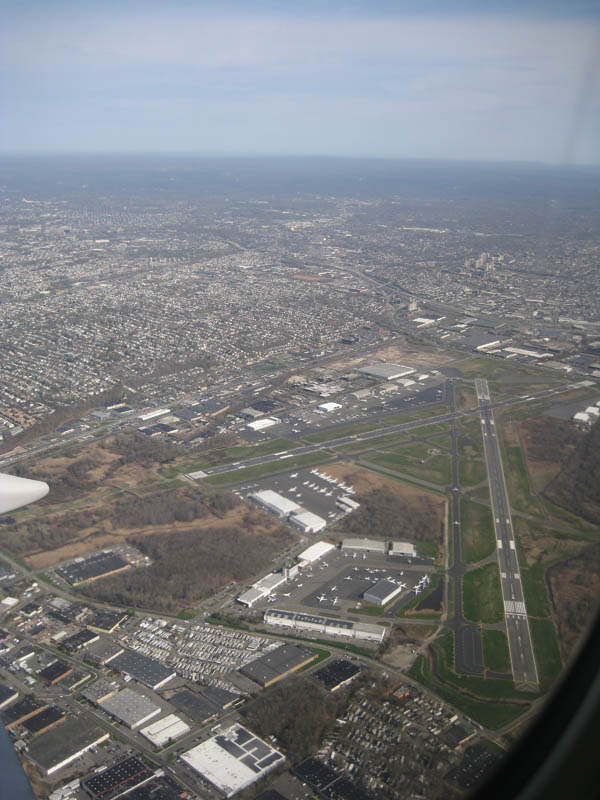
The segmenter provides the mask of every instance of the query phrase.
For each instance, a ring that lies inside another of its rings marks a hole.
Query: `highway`
[[[439,422],[451,422],[456,419],[478,413],[480,409],[475,408],[458,411],[453,410],[439,415],[383,427],[375,430],[345,436],[320,443],[304,445],[291,450],[275,454],[265,455],[213,467],[191,474],[192,477],[201,478],[210,475],[214,475],[236,470],[245,467],[249,467],[280,460],[282,470],[286,469],[286,460],[294,457],[356,442],[394,433],[401,433]],[[576,384],[569,384],[565,386],[545,390],[525,396],[520,396],[495,403],[490,408],[502,407],[545,398],[557,394],[573,390]],[[348,427],[346,423],[339,426]],[[389,412],[394,415],[398,412]]]
[[[502,594],[513,676],[514,682],[538,685],[538,677],[522,585],[510,508],[500,450],[491,404],[487,380],[477,378],[476,386],[482,429],[485,456],[497,547],[497,554],[501,577]]]

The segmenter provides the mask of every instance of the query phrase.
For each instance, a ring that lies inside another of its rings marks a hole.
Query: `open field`
[[[530,619],[530,627],[541,690],[545,691],[549,690],[562,670],[562,663],[555,628],[551,619]]]
[[[511,669],[510,655],[507,636],[504,631],[490,630],[483,630],[482,634],[484,661],[487,669],[499,673],[508,673]]]
[[[460,502],[461,532],[461,551],[464,562],[475,563],[495,553],[496,544],[492,513],[489,507],[464,499]]]
[[[396,448],[395,452],[370,452],[365,456],[365,460],[376,465],[401,473],[441,486],[445,486],[449,484],[451,477],[451,470],[450,459],[448,455],[435,455],[427,456],[423,459],[417,458],[405,452],[400,448]]]
[[[318,465],[331,460],[330,454],[314,452],[281,460],[277,459],[266,463],[234,470],[209,476],[203,479],[204,483],[214,487],[232,485],[285,470],[301,467]]]
[[[474,385],[472,383],[460,380],[460,381],[455,382],[454,391],[455,405],[457,410],[461,410],[469,408],[474,408],[478,406],[477,396]]]
[[[162,469],[160,473],[167,477],[173,477],[178,474],[184,474],[197,471],[212,466],[271,454],[296,448],[300,445],[292,440],[280,437],[280,438],[269,439],[254,445],[234,445],[222,448],[216,448],[194,458],[176,459],[173,464]]]
[[[464,614],[465,618],[475,622],[494,623],[503,622],[504,616],[499,570],[496,563],[491,563],[466,573],[463,578],[463,594]]]
[[[459,463],[459,482],[462,487],[476,486],[487,480],[487,470],[484,460],[479,458],[474,458],[469,456],[460,458]]]

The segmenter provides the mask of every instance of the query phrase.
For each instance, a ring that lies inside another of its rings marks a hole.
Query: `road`
[[[459,411],[453,409],[449,412],[425,418],[383,427],[375,430],[345,436],[320,443],[305,445],[285,452],[255,457],[206,469],[193,474],[200,478],[206,476],[224,473],[246,467],[255,466],[280,460],[282,470],[286,469],[286,459],[352,443],[357,441],[373,439],[379,436],[405,432],[434,423],[447,422],[478,413],[480,408],[473,408]],[[569,384],[565,386],[545,390],[525,396],[520,396],[495,403],[490,408],[504,407],[533,400],[542,399],[557,394],[571,391],[576,384]],[[389,412],[390,416],[399,412]],[[349,427],[346,423],[339,427]],[[384,415],[379,415],[379,420]]]
[[[487,380],[477,378],[476,386],[482,429],[485,456],[497,547],[497,554],[501,577],[502,594],[513,676],[514,682],[538,685],[538,676],[522,585],[510,508],[496,427],[494,421]]]

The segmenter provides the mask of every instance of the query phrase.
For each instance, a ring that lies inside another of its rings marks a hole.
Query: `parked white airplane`
[[[321,603],[327,599],[325,595],[322,595],[317,597],[317,600]]]

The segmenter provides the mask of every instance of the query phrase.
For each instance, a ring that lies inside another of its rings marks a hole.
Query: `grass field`
[[[288,450],[298,447],[299,443],[292,440],[280,437],[282,438],[269,439],[254,445],[234,445],[219,451],[222,455],[218,459],[212,458],[206,455],[191,459],[178,460],[173,464],[161,470],[161,474],[167,478],[171,478],[177,475],[202,470],[210,466],[214,466],[248,458],[252,458]]]
[[[305,665],[298,670],[298,672],[303,672],[309,669],[313,668],[331,656],[331,651],[325,649],[317,648],[309,648],[312,652],[316,653],[317,657],[315,660],[310,663]]]
[[[520,572],[524,593],[524,597],[528,614],[532,617],[548,617],[550,614],[547,589],[545,579],[545,567],[540,561],[532,566],[527,568],[520,567]]]
[[[352,425],[335,428],[331,428],[310,434],[302,438],[306,441],[317,444],[326,442],[349,436],[376,430],[382,426],[376,422],[365,422]]]
[[[237,469],[203,478],[204,483],[215,487],[238,483],[289,469],[316,465],[331,460],[331,456],[324,453],[307,453],[302,455],[281,460],[277,459],[263,464]]]
[[[404,444],[408,441],[407,436],[403,434],[386,434],[379,436],[370,438],[349,444],[336,447],[336,450],[343,453],[350,453],[359,452],[370,449],[375,449],[389,447],[393,447]]]
[[[530,701],[538,695],[517,691],[511,681],[458,676],[453,672],[454,644],[453,634],[446,630],[432,645],[439,677],[433,673],[427,658],[420,656],[410,669],[409,674],[429,688],[441,697],[463,711],[477,722],[493,730],[497,729],[513,721],[530,707]]]
[[[529,622],[541,690],[544,692],[549,690],[562,670],[562,665],[555,628],[551,619],[536,619],[530,618]]]
[[[500,580],[500,576],[497,564],[491,563],[466,573],[463,578],[463,594],[464,616],[471,621],[489,623],[503,622],[504,616]]]
[[[475,563],[493,554],[496,546],[492,512],[488,507],[463,499],[460,504],[461,532],[461,551],[463,560],[469,563]]]
[[[508,673],[511,669],[510,655],[507,636],[503,631],[491,630],[483,630],[482,634],[484,661],[487,668],[492,671],[500,673]]]
[[[514,507],[521,511],[538,516],[543,514],[540,504],[532,492],[522,451],[516,429],[510,421],[503,420],[500,426],[501,435],[500,440],[504,471],[510,503]]]
[[[463,486],[475,486],[487,480],[487,470],[484,461],[471,457],[463,457],[459,459],[459,483]]]
[[[407,474],[440,486],[446,486],[451,480],[451,470],[450,457],[446,455],[441,455],[428,457],[425,464],[418,463],[414,458],[401,452],[387,453],[373,452],[368,455],[368,462],[399,472]]]

